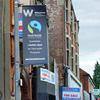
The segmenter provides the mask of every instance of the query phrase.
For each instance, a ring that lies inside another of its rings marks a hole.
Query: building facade
[[[14,79],[15,75],[13,74],[15,73],[14,66],[15,68],[14,63],[15,58],[14,55],[14,51],[15,53],[14,48],[14,0],[9,0],[9,18],[10,22],[9,20],[10,32],[10,86],[11,100],[15,100],[15,86]],[[21,95],[21,100],[32,100],[32,80],[31,75],[32,67],[31,65],[23,66],[24,65],[20,66],[20,78],[21,78],[23,82],[23,86],[21,88],[21,93],[20,91]],[[23,54],[22,45],[23,38],[21,37],[19,37],[19,41],[20,53],[20,64],[22,64],[22,58]],[[35,3],[35,1],[33,0],[19,0],[19,4],[24,5],[30,5]],[[19,9],[19,18],[22,18],[22,6],[20,6]],[[22,30],[22,27],[19,26],[19,30],[21,28]],[[22,25],[22,19],[20,24]]]
[[[9,42],[10,44],[9,36],[10,38],[9,33],[9,2],[5,0],[0,0],[0,99],[3,100],[10,100],[10,80],[9,82],[10,78],[10,68],[9,70],[10,62],[9,64],[10,58],[10,52],[9,48],[10,50]]]
[[[59,77],[59,85],[64,86],[68,86],[68,81],[65,76],[64,73],[64,67],[69,68],[70,68],[70,70],[73,74],[73,78],[75,74],[75,80],[78,80],[80,86],[81,83],[79,81],[79,45],[78,41],[79,27],[79,21],[77,20],[71,0],[64,0],[66,1],[60,0],[19,0],[19,3],[25,5],[44,4],[47,6],[47,16],[48,34],[48,38],[49,56],[49,66],[52,59],[56,59],[55,60],[57,64]],[[15,94],[14,75],[14,34],[14,0],[9,0],[8,5],[10,6],[6,6],[9,11],[8,10],[7,16],[9,16],[9,21],[6,25],[10,26],[8,28],[7,34],[9,38],[5,37],[9,41],[6,41],[5,48],[9,47],[9,51],[8,49],[5,49],[6,54],[5,54],[7,57],[6,66],[8,65],[7,69],[5,71],[9,72],[5,77],[7,78],[8,82],[9,82],[9,86],[7,85],[9,88],[10,86],[10,91],[9,96],[11,92],[11,100],[14,100],[15,98]],[[21,73],[20,75],[23,81],[23,85],[21,88],[21,99],[24,100],[31,100],[32,98],[32,84],[31,80],[32,68],[34,65],[28,65],[26,66],[21,66]],[[22,41],[23,41],[22,37],[19,38],[20,52],[20,64],[22,64],[22,55],[23,57],[22,48]],[[19,12],[22,12],[22,7],[20,5],[19,9]],[[10,77],[8,79],[7,76],[8,76]],[[6,44],[9,43],[9,45]],[[9,75],[8,75],[9,73],[11,74]],[[6,17],[5,19],[7,19]],[[10,79],[10,83],[9,81]],[[65,81],[66,79],[66,83]],[[6,100],[5,98],[4,100]],[[50,69],[50,66],[49,67]],[[9,97],[10,99],[10,96]]]
[[[80,81],[82,82],[83,86],[83,90],[84,90],[89,93],[93,93],[93,88],[94,90],[95,86],[91,77],[89,74],[80,68]]]
[[[96,100],[96,98],[93,94],[93,89],[95,89],[95,86],[93,81],[90,75],[86,72],[80,68],[80,80],[82,83],[83,89],[84,93],[83,91],[84,99],[85,100]]]
[[[47,11],[49,22],[50,23],[48,29],[49,46],[49,53],[50,57],[52,57],[56,59],[57,64],[59,71],[59,83],[60,85],[64,85],[64,77],[63,73],[64,63],[66,67],[70,67],[71,71],[79,78],[79,44],[78,40],[79,28],[79,22],[76,17],[72,3],[72,1],[70,0],[60,1],[62,0],[45,0],[45,4],[47,5]]]

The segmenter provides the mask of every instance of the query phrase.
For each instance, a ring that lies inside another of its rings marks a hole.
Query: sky
[[[92,76],[91,77],[93,76],[93,71],[95,67],[96,62],[98,61],[100,65],[100,0],[72,0],[73,5],[77,20],[79,20],[79,27],[80,25],[79,34],[79,62],[80,68],[81,68]]]

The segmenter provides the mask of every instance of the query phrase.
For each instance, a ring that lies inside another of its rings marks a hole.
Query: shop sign
[[[93,94],[95,95],[99,95],[99,89],[93,89]]]
[[[55,84],[55,74],[46,69],[40,68],[40,80],[43,81],[48,82],[54,84]]]
[[[19,37],[22,37],[23,36],[23,32],[22,29],[23,31],[22,19],[22,13],[20,11],[19,16]]]
[[[80,100],[80,88],[75,88],[63,87],[62,90],[62,100]]]
[[[22,18],[22,13],[20,11],[18,14],[19,19],[18,17],[19,23],[19,37],[22,37],[23,35],[23,31]],[[12,25],[14,25],[14,14],[13,12],[12,21]],[[14,29],[14,28],[13,27],[13,29]]]
[[[30,6],[23,6],[22,12],[23,18],[22,16],[23,20],[23,63],[24,65],[39,64],[48,64],[48,55],[47,40],[47,30],[46,15],[46,6],[44,5],[34,5]]]

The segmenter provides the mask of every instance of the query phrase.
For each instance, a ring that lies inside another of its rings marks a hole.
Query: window
[[[75,55],[75,62],[77,65],[77,55]]]
[[[78,71],[77,64],[76,67],[76,77],[78,74],[77,69]]]
[[[68,23],[69,18],[68,17],[68,10],[66,10],[66,22]]]
[[[73,47],[71,47],[71,55],[73,58]]]
[[[69,49],[69,39],[68,37],[66,43],[67,41],[66,45],[67,43],[67,49]]]
[[[68,0],[66,0],[66,8],[68,8]]]
[[[71,64],[72,62],[72,72],[73,70],[73,57],[72,60]]]
[[[67,66],[69,66],[69,51],[67,51]]]

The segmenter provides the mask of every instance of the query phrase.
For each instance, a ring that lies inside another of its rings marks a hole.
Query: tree
[[[93,78],[93,80],[95,84],[95,89],[99,89],[100,83],[100,63],[99,65],[98,60],[96,64],[95,63],[95,68]]]

